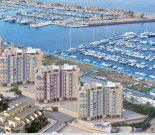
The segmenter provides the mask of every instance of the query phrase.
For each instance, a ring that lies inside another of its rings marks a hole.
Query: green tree
[[[21,94],[21,91],[19,89],[17,85],[16,87],[15,87],[11,89],[10,88],[10,92],[15,92],[17,94]]]
[[[132,96],[131,98],[131,102],[133,105],[134,101],[134,98]]]
[[[8,99],[6,99],[2,97],[0,103],[0,112],[1,112],[7,109],[8,107]]]
[[[81,80],[80,85],[83,86],[84,86],[84,84]]]
[[[26,129],[27,133],[35,133],[39,131],[40,130],[49,123],[47,118],[43,115],[41,116],[33,121],[32,121],[31,125],[26,125],[25,127],[25,131]]]
[[[149,115],[150,113],[151,112],[155,110],[155,108],[151,106],[149,106],[146,104],[133,104],[129,102],[126,100],[125,101],[124,99],[123,104],[124,109],[125,109],[139,113],[145,115]]]

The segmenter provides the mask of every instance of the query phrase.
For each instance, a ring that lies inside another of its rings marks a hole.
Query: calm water
[[[65,27],[51,26],[43,27],[38,29],[32,28],[31,27],[18,24],[12,24],[4,22],[0,19],[0,34],[6,42],[13,42],[19,44],[23,46],[29,46],[42,48],[44,50],[52,50],[61,49],[66,50],[67,48],[74,47],[80,44],[87,43],[89,43],[95,40],[99,40],[104,38],[106,37],[115,36],[119,36],[123,33],[127,31],[132,31],[138,33],[148,30],[154,32],[155,32],[155,23],[149,23],[133,24],[105,26],[96,27],[82,28],[75,28],[70,30],[70,29]],[[155,1],[153,0],[142,0],[144,1],[138,0],[129,0],[124,2],[124,0],[40,0],[43,1],[51,1],[55,2],[68,3],[77,4],[85,6],[88,5],[99,6],[107,8],[120,8],[130,10],[148,12],[154,12],[155,14]],[[71,47],[69,42],[70,41],[69,34],[71,30]]]
[[[39,0],[37,1],[48,2],[58,2],[64,4],[75,4],[83,6],[96,6],[104,8],[119,8],[123,9],[136,11],[141,12],[155,12],[155,1],[153,0]]]

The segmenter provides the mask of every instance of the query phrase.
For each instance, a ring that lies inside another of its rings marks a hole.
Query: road
[[[66,123],[64,122],[70,122],[74,120],[74,118],[68,115],[62,114],[64,113],[57,112],[45,111],[44,113],[46,117],[56,120],[57,122],[58,123],[54,124],[55,125],[50,127],[44,132],[47,133],[51,133],[55,131],[61,126],[64,124]]]
[[[26,102],[30,104],[30,105],[34,105],[35,103],[35,101],[33,99],[20,95],[15,99],[11,99],[9,102],[9,106],[10,106],[21,103]]]

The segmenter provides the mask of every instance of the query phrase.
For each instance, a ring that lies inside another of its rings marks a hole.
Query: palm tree
[[[134,98],[132,96],[131,98],[131,102],[133,105],[134,101]]]

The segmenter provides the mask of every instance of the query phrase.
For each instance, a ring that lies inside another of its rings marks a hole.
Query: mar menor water
[[[72,28],[70,31],[70,28],[64,27],[55,26],[55,25],[43,27],[38,29],[23,25],[17,24],[12,24],[5,22],[2,20],[0,20],[0,35],[3,37],[4,41],[11,42],[21,45],[25,47],[28,46],[37,47],[41,48],[46,51],[49,50],[54,50],[58,49],[65,50],[71,47],[75,47],[81,44],[85,43],[89,43],[93,41],[102,39],[106,37],[115,36],[119,36],[123,33],[128,31],[132,31],[138,33],[145,31],[150,31],[155,32],[155,23],[149,23],[127,24],[116,25],[106,26],[89,27],[81,28]],[[138,0],[127,0],[129,1],[121,0],[40,0],[41,2],[45,1],[58,2],[63,3],[76,4],[84,6],[90,5],[91,6],[99,6],[105,8],[119,8],[123,9],[136,11],[141,12],[146,12],[155,13],[155,1],[153,0],[142,0],[144,1]],[[71,38],[70,38],[69,34],[71,31]]]

